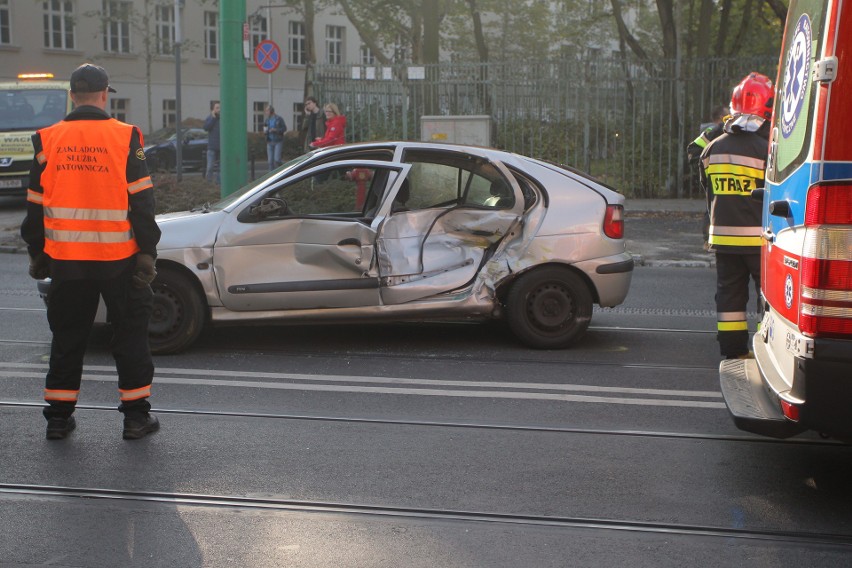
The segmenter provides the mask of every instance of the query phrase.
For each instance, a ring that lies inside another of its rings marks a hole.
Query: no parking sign
[[[256,47],[254,55],[254,60],[259,70],[266,73],[272,73],[277,69],[281,61],[281,51],[278,45],[273,40],[263,40]]]

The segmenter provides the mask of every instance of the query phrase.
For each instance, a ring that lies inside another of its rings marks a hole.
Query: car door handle
[[[770,243],[773,243],[775,239],[774,233],[771,230],[767,229],[762,232],[761,237],[766,241]]]
[[[361,241],[355,238],[347,238],[342,240],[337,243],[338,246],[347,246],[352,245],[360,247],[362,246]]]

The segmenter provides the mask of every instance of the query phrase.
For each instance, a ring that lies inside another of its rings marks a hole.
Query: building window
[[[44,33],[44,46],[48,48],[70,50],[75,49],[74,34],[74,23],[73,2],[69,1],[53,0],[43,2],[44,15],[43,13]]]
[[[330,64],[341,64],[343,61],[343,44],[344,26],[334,26],[328,25],[326,28],[326,49],[327,57],[326,62]]]
[[[172,55],[173,49],[175,38],[175,18],[173,5],[159,5],[155,7],[155,30],[156,36],[157,54],[162,55]]]
[[[375,65],[375,56],[372,51],[368,46],[362,44],[360,51],[360,60],[362,65]]]
[[[162,108],[163,128],[176,127],[176,103],[174,99],[163,99]]]
[[[11,0],[0,0],[0,45],[7,45],[11,44],[11,27],[10,23],[11,19],[11,11],[10,4]]]
[[[218,59],[218,13],[214,11],[204,11],[204,40],[205,58],[212,60]]]
[[[299,102],[293,104],[293,118],[292,122],[296,131],[300,131],[303,127],[305,118],[304,109],[304,103]]]
[[[250,19],[250,40],[252,57],[260,42],[264,41],[268,38],[267,25],[267,19],[263,16],[258,15]]]
[[[104,51],[115,53],[130,53],[130,16],[132,8],[131,2],[125,1],[105,1],[103,10],[104,20]]]
[[[110,115],[117,120],[124,122],[128,122],[128,110],[130,102],[130,99],[122,98],[109,98],[110,108]]]
[[[306,43],[304,26],[303,22],[289,21],[289,33],[290,37],[289,42],[289,64],[294,65],[306,65]]]
[[[265,118],[264,114],[264,110],[267,103],[263,101],[254,101],[253,104],[252,114],[253,126],[253,132],[262,132]]]

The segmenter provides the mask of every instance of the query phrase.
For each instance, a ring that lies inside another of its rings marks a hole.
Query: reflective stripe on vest
[[[762,227],[748,226],[727,226],[711,225],[709,229],[709,235],[708,242],[712,245],[739,246],[761,246],[761,241]]]
[[[41,178],[44,191],[42,199],[45,215],[45,252],[52,258],[62,260],[87,260],[108,261],[126,259],[139,251],[128,217],[129,194],[153,187],[148,177],[127,184],[126,171],[133,126],[112,119],[86,121],[63,121],[39,131],[42,143],[45,168]]]

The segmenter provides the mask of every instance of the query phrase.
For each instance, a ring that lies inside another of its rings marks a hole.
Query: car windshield
[[[282,171],[289,170],[311,158],[315,154],[311,151],[285,163],[278,168],[257,179],[252,181],[238,190],[218,201],[213,203],[206,207],[207,210],[223,210],[240,199],[244,195],[260,185],[264,184],[266,180],[276,175]]]
[[[63,90],[18,88],[0,91],[0,131],[32,131],[56,123],[66,115],[67,92]]]

